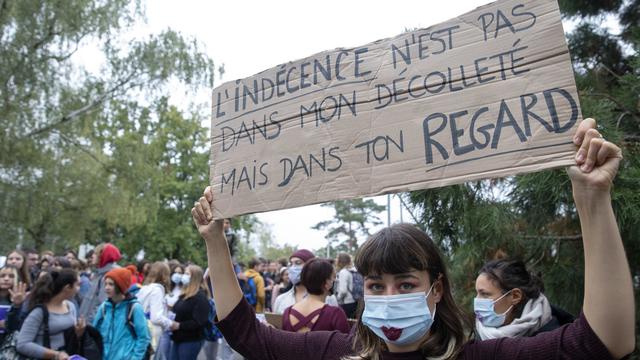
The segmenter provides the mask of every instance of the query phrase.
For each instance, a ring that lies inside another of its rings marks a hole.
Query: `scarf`
[[[512,337],[527,336],[533,333],[549,322],[552,318],[550,303],[544,295],[542,294],[536,299],[530,299],[526,304],[520,317],[513,320],[510,324],[499,327],[488,327],[483,325],[480,321],[476,319],[476,331],[481,340],[485,340],[506,337]]]

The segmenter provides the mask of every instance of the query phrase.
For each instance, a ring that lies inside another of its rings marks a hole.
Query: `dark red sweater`
[[[263,325],[256,318],[252,307],[243,299],[223,321],[218,322],[218,326],[228,343],[244,357],[255,360],[265,359],[292,360],[337,359],[353,354],[352,346],[353,332],[346,334],[335,331],[321,331],[301,333],[287,332]],[[499,360],[520,359],[612,359],[607,349],[590,327],[582,313],[576,321],[553,331],[542,333],[534,337],[505,338],[482,341],[470,341],[464,347],[460,359],[470,360],[493,359]],[[400,359],[409,360],[424,360],[419,352],[396,354],[385,352],[382,358],[386,360]]]
[[[337,330],[343,333],[349,333],[350,329],[345,312],[341,308],[325,304],[323,307],[305,317],[300,314],[291,306],[285,309],[283,314],[282,329],[288,331],[298,331],[298,328],[302,328],[306,327],[313,331],[330,331]],[[294,326],[291,322],[291,316],[296,316],[291,313],[296,312],[297,316],[302,316],[303,319],[298,318],[298,323]],[[312,319],[317,316],[317,320],[313,323]]]

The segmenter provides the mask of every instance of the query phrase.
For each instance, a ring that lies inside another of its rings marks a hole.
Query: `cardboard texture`
[[[213,90],[210,175],[214,193],[214,214],[215,218],[294,207],[323,202],[450,185],[467,181],[535,171],[572,164],[574,150],[571,139],[581,119],[572,69],[556,0],[513,1],[506,0],[492,3],[446,22],[355,48],[326,51],[304,59],[280,65],[245,79],[228,82]]]

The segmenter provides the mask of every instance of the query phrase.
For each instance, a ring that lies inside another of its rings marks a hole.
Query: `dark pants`
[[[170,356],[169,359],[172,360],[196,360],[201,348],[203,344],[202,340],[198,341],[192,342],[173,342],[171,346]]]
[[[351,319],[355,319],[355,315],[357,307],[357,302],[355,302],[353,303],[340,305],[346,314],[347,318]]]

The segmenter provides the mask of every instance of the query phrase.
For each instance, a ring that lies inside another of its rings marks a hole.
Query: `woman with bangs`
[[[20,314],[21,308],[26,296],[26,284],[18,280],[19,278],[18,270],[14,267],[10,265],[4,265],[0,270],[0,344],[2,344],[6,336],[20,329]]]
[[[466,337],[464,330],[474,325],[464,323],[465,315],[454,302],[446,270],[439,251],[427,234],[410,225],[396,225],[378,232],[364,243],[355,260],[357,269],[365,277],[364,308],[358,311],[358,323],[350,334],[324,331],[302,333],[286,333],[262,324],[256,319],[252,308],[245,300],[236,280],[221,220],[213,220],[212,209],[213,194],[209,186],[191,211],[200,234],[206,242],[211,281],[216,290],[214,297],[217,308],[218,326],[228,342],[243,356],[253,359],[414,359],[546,359],[621,358],[634,350],[635,336],[633,287],[626,257],[611,204],[610,190],[622,156],[619,147],[604,140],[597,130],[594,119],[586,119],[579,126],[573,141],[578,148],[575,159],[576,164],[568,169],[574,199],[581,223],[585,261],[585,280],[583,312],[572,324],[532,337],[504,338],[483,341]]]
[[[22,251],[17,249],[10,252],[7,256],[6,264],[15,267],[18,271],[19,278],[18,281],[26,284],[28,290],[32,287],[31,275],[26,254]]]

